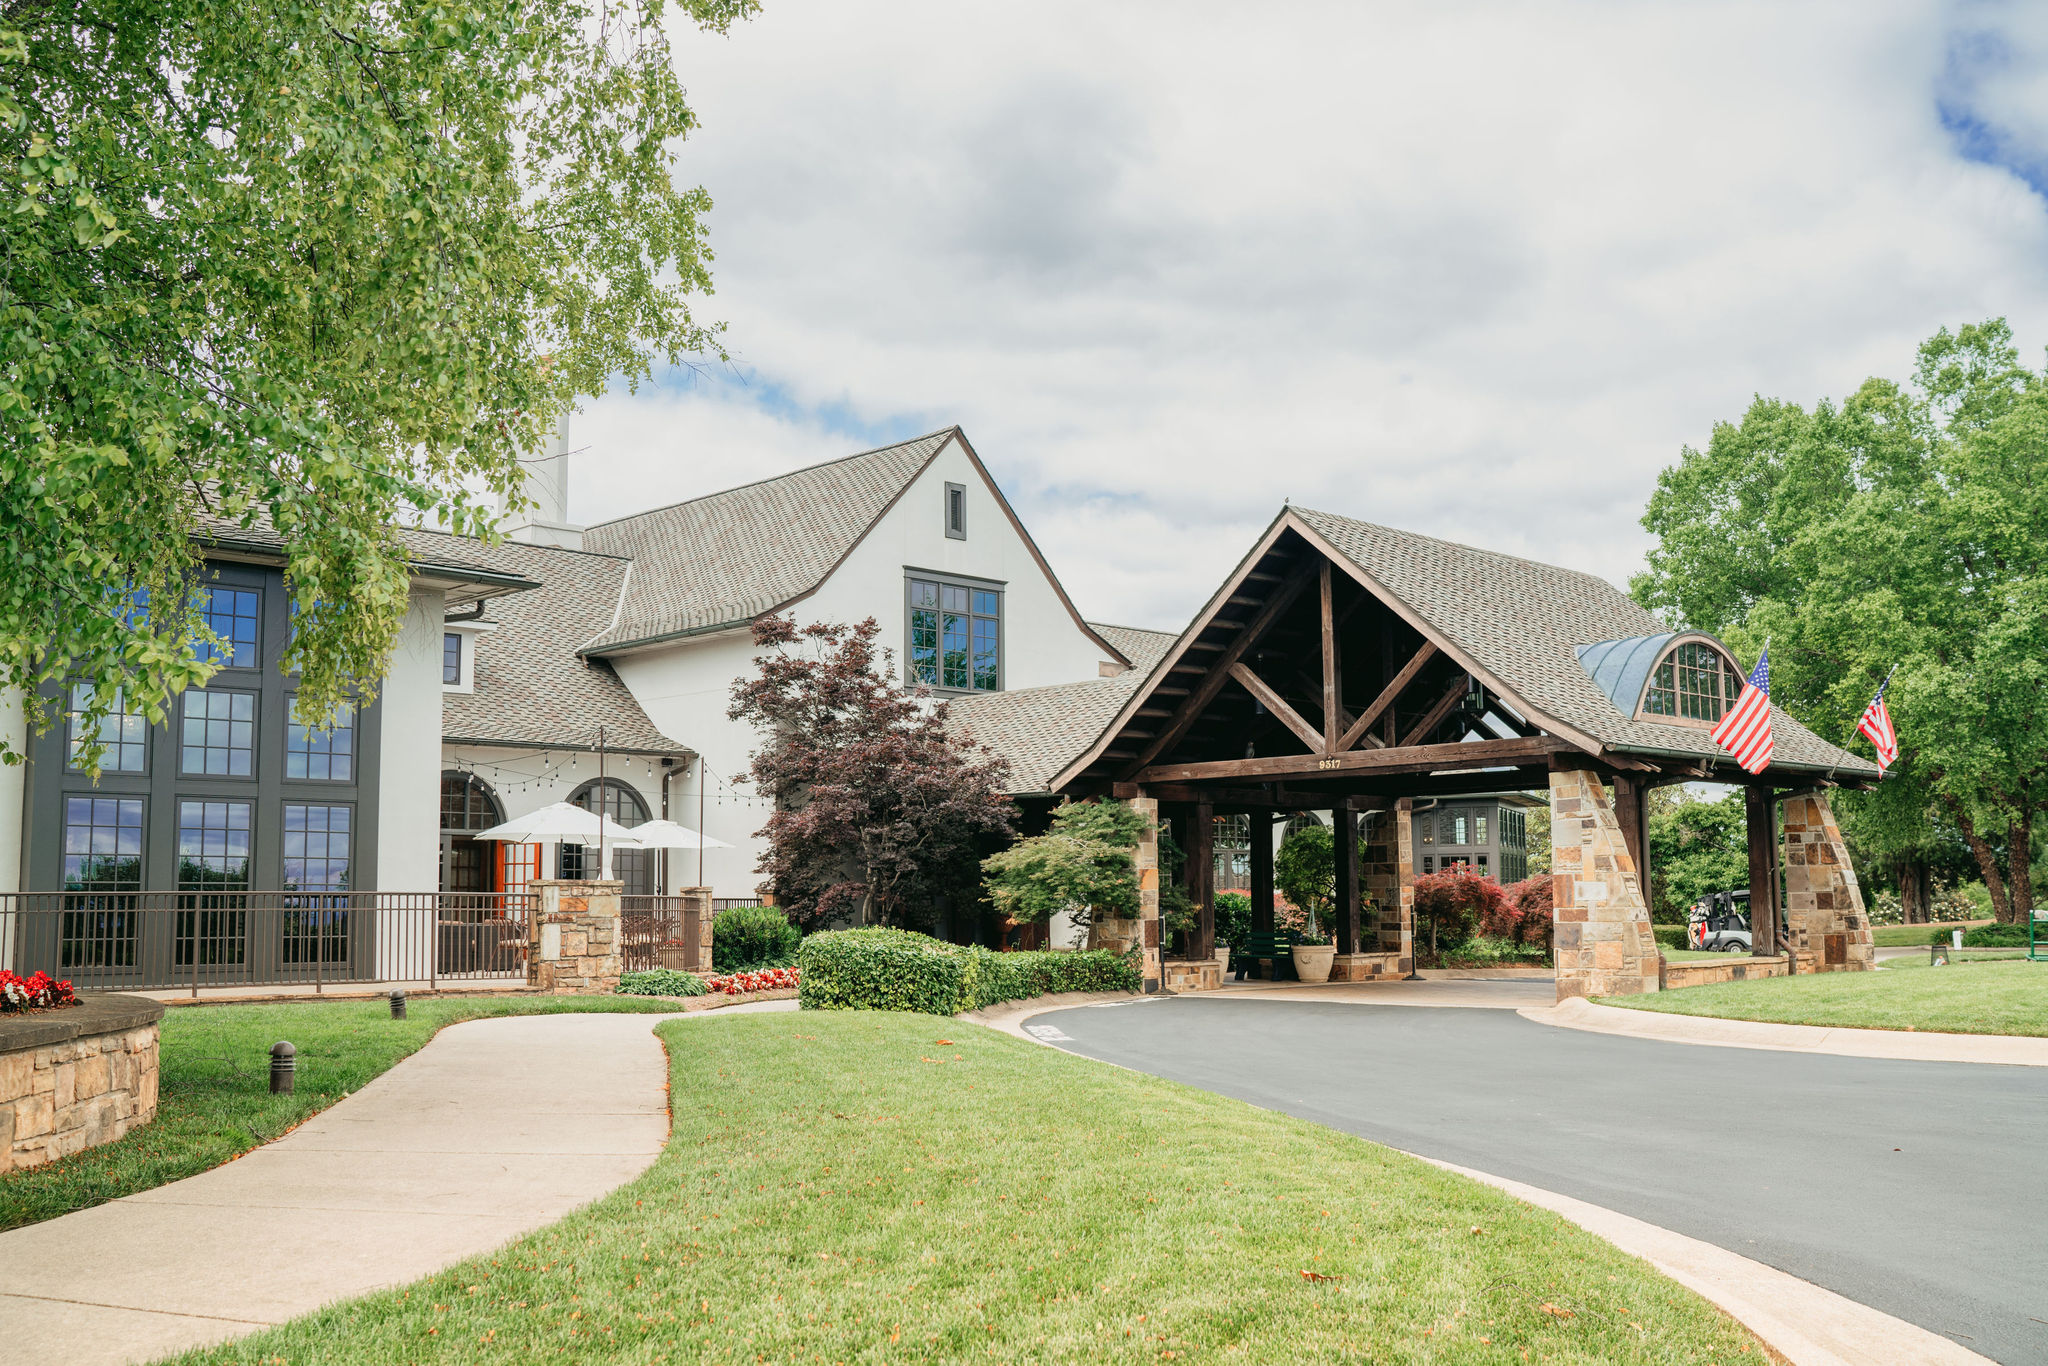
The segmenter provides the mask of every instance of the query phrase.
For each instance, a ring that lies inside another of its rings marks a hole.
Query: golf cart
[[[1687,941],[1692,949],[1711,952],[1737,952],[1749,955],[1752,951],[1751,922],[1749,912],[1750,893],[1746,888],[1712,893],[1698,901],[1689,911]]]

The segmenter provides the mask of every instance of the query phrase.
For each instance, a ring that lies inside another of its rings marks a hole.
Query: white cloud
[[[2012,147],[2041,146],[2043,33],[2007,32],[2008,7],[1854,3],[1283,6],[767,2],[763,15],[724,38],[677,34],[678,63],[705,128],[684,149],[680,174],[711,189],[718,293],[701,311],[727,320],[748,386],[716,380],[602,398],[577,425],[576,515],[594,521],[954,422],[963,423],[1087,614],[1146,625],[1181,623],[1286,499],[1591,570],[1624,583],[1646,544],[1636,520],[1659,470],[1759,392],[1804,402],[1910,366],[1912,346],[1936,327],[2004,313],[2033,345],[2048,304],[2048,211],[2013,170],[1969,149],[1940,102],[1964,101]],[[1996,56],[1957,76],[1957,36],[1988,33]]]

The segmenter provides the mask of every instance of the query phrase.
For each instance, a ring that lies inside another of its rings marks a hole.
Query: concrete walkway
[[[1519,1014],[1537,1023],[1590,1032],[1684,1044],[1928,1062],[1956,1062],[2048,1067],[2048,1038],[1807,1026],[1695,1016],[1600,1005],[1579,998],[1546,1007],[1522,1007]]]
[[[231,1338],[379,1288],[406,1283],[546,1225],[635,1177],[651,1164],[669,1135],[667,1063],[653,1027],[664,1020],[793,1007],[779,1002],[686,1017],[619,1014],[566,1014],[481,1020],[450,1026],[410,1058],[282,1138],[222,1167],[183,1181],[0,1235],[0,1344],[37,1344],[70,1366],[135,1362]]]

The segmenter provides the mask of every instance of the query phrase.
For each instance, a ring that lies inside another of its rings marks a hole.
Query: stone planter
[[[1295,945],[1290,951],[1297,976],[1303,983],[1324,983],[1329,980],[1334,962],[1336,950],[1334,945]]]
[[[39,1165],[116,1139],[155,1116],[158,1086],[158,1024],[165,1006],[149,998],[113,994],[89,996],[72,1008],[0,1016],[0,1172]]]
[[[1214,956],[1219,966],[1219,973],[1226,975],[1230,972],[1229,966],[1231,950],[1228,944],[1214,949]]]

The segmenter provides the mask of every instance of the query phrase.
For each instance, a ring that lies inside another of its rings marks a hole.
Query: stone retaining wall
[[[1166,991],[1174,992],[1217,990],[1222,984],[1222,967],[1214,958],[1204,960],[1189,960],[1167,959],[1162,961],[1163,981]]]
[[[1787,964],[1784,958],[1754,958],[1731,956],[1725,960],[1672,962],[1667,960],[1664,967],[1664,988],[1673,989],[1735,981],[1753,980],[1787,976]]]
[[[1412,967],[1412,959],[1406,959],[1399,949],[1391,951],[1373,953],[1339,954],[1334,957],[1330,982],[1354,982],[1406,977],[1405,962]]]
[[[119,1138],[153,1118],[157,1107],[159,1062],[158,1023],[165,1007],[141,996],[93,996],[72,1008],[0,1017],[0,1172],[37,1166]]]

